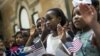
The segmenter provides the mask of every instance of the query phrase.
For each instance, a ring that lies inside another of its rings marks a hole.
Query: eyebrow
[[[49,16],[51,15],[46,15],[46,20],[50,20],[53,19]]]

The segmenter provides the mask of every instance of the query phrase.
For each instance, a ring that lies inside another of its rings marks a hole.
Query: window
[[[17,31],[21,31],[20,30],[17,24],[15,24],[14,27],[14,33],[19,32]]]
[[[37,25],[36,22],[39,17],[38,13],[36,12],[32,15],[32,19],[35,25]]]
[[[29,19],[27,11],[25,8],[22,8],[19,15],[20,15],[20,21],[22,30],[23,29],[29,29],[30,27],[29,23]]]

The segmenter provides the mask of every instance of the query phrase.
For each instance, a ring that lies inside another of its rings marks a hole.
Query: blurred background
[[[34,24],[36,25],[36,20],[40,17],[45,16],[45,14],[48,9],[58,7],[56,8],[61,8],[64,12],[66,16],[69,20],[71,19],[71,15],[73,7],[72,6],[72,0],[0,0],[0,38],[4,39],[2,40],[6,40],[8,39],[17,32],[23,30],[25,31],[26,30],[30,29],[31,25]]]

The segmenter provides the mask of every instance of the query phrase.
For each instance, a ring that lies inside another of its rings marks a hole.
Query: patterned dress
[[[94,34],[92,30],[89,30],[89,31],[81,33],[79,32],[75,35],[74,39],[77,38],[79,38],[83,45],[82,46],[81,48],[78,52],[77,51],[75,56],[100,56],[99,54],[100,52],[98,52],[97,48],[94,44],[93,46],[92,40],[93,34]]]

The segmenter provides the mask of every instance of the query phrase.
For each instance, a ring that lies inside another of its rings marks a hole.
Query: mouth
[[[78,21],[74,22],[74,24],[79,25],[80,23],[81,22]]]

